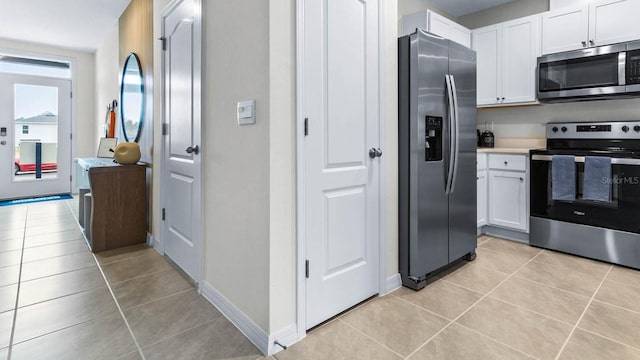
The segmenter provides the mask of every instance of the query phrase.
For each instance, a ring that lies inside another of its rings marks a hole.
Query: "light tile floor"
[[[0,359],[127,359],[237,359],[246,360],[265,359],[258,350],[225,318],[205,299],[197,293],[193,285],[177,269],[154,250],[143,245],[91,254],[77,223],[77,200],[69,200],[8,207],[0,207]]]
[[[404,288],[369,301],[309,332],[303,340],[274,356],[277,360],[300,359],[546,359],[640,359],[640,271],[535,248],[505,240],[483,236],[479,238],[478,258],[473,262],[462,262],[437,275],[425,289],[417,292]],[[141,245],[93,254],[88,249],[75,221],[76,201],[71,200],[0,208],[0,359],[263,359],[258,350],[204,298],[199,296],[190,282],[155,250]]]

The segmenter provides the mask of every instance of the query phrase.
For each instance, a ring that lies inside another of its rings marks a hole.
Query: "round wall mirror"
[[[131,52],[126,59],[122,73],[121,84],[120,102],[121,120],[124,137],[127,142],[138,142],[143,121],[145,102],[143,77],[142,70],[138,56]]]

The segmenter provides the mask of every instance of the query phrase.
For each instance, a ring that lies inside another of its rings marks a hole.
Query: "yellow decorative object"
[[[141,156],[141,152],[138,143],[132,142],[124,142],[116,145],[114,156],[116,161],[120,164],[136,164],[140,160]]]

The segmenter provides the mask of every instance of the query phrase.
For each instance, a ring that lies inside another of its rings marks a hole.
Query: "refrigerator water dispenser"
[[[426,117],[426,121],[425,148],[425,161],[442,161],[442,124],[443,120],[442,117],[427,116]]]

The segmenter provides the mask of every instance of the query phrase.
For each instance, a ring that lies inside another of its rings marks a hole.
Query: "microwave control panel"
[[[626,84],[629,85],[636,84],[640,84],[640,50],[633,50],[627,52],[626,56]]]

